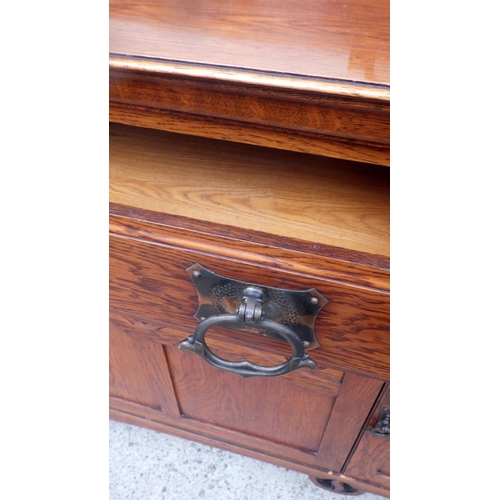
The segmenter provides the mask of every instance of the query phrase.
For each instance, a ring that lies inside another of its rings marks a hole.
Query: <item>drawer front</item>
[[[198,308],[198,298],[196,290],[186,270],[197,262],[214,273],[234,279],[267,287],[281,288],[289,290],[304,290],[315,288],[329,301],[316,316],[315,335],[320,347],[310,351],[310,357],[315,361],[364,374],[385,378],[389,377],[389,294],[320,277],[296,273],[270,266],[260,266],[184,248],[179,248],[113,234],[110,238],[110,306],[114,310],[149,319],[191,334],[200,321],[193,317]],[[277,341],[271,346],[278,352],[288,354],[291,348],[287,342]],[[261,336],[249,334],[246,338],[251,344],[263,341]]]
[[[389,388],[388,387],[382,399],[370,421],[369,425],[350,460],[345,471],[345,475],[354,478],[358,478],[371,484],[389,490],[390,484],[390,399]]]

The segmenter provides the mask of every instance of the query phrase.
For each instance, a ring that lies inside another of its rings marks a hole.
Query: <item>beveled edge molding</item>
[[[251,69],[195,63],[190,63],[182,61],[110,53],[109,58],[110,69],[132,70],[167,75],[186,77],[196,79],[207,79],[216,81],[263,86],[271,89],[304,91],[317,93],[332,96],[361,98],[386,103],[390,103],[390,86],[351,81],[337,80],[303,75],[251,70]]]
[[[109,118],[110,122],[202,137],[291,151],[371,164],[390,168],[390,147],[384,145],[365,142],[365,143],[333,136],[294,131],[252,123],[198,115],[162,109],[141,107],[124,103],[110,102],[109,109]]]
[[[326,245],[315,245],[305,242],[254,231],[246,230],[220,224],[209,223],[185,217],[166,214],[110,202],[109,207],[110,233],[176,247],[190,249],[208,254],[217,254],[233,260],[239,260],[259,265],[268,265],[271,256],[275,267],[292,272],[319,277],[351,286],[365,288],[388,295],[390,288],[390,258]]]
[[[110,121],[114,122],[206,137],[301,152],[386,166],[390,166],[390,91],[388,87],[354,82],[338,81],[304,76],[261,72],[238,68],[229,68],[174,61],[110,54],[109,66],[110,74]],[[277,110],[272,119],[265,115],[270,105]],[[303,123],[297,124],[296,116],[310,117]],[[234,100],[237,110],[230,105]]]

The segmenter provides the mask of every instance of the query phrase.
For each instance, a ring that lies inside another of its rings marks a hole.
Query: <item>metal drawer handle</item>
[[[263,319],[260,323],[261,326],[268,328],[280,335],[292,346],[293,352],[292,356],[285,362],[279,365],[272,367],[265,367],[256,365],[248,361],[232,362],[221,358],[212,353],[204,341],[205,334],[212,326],[238,326],[239,318],[237,315],[221,315],[207,318],[198,325],[193,335],[179,344],[179,349],[193,351],[213,366],[228,371],[235,373],[243,377],[258,376],[274,376],[281,375],[302,367],[306,367],[315,370],[317,366],[315,362],[304,352],[304,348],[300,339],[292,330],[281,324],[270,320]]]
[[[314,337],[313,324],[316,314],[327,301],[321,294],[314,290],[301,291],[297,292],[266,288],[220,277],[196,264],[187,270],[197,287],[200,305],[197,315],[201,320],[193,334],[179,344],[179,350],[192,351],[213,366],[245,377],[258,376],[279,376],[300,368],[316,369],[317,365],[305,351],[306,348],[319,346]],[[270,367],[260,366],[246,360],[235,362],[220,358],[211,351],[205,342],[205,336],[209,329],[216,326],[224,326],[239,330],[244,329],[263,335],[280,339],[288,342],[292,348],[292,356],[282,364]],[[281,321],[284,313],[280,311],[280,307],[287,310],[288,318],[295,301],[302,306],[302,321],[296,310],[292,311],[296,328],[292,328],[294,322],[288,321],[288,326]],[[233,314],[228,311],[235,299],[239,299],[239,305],[233,308]],[[227,295],[219,297],[219,288],[223,289]],[[280,297],[276,300],[268,300],[274,296]],[[221,306],[214,297],[218,297],[220,303],[226,306]],[[222,310],[221,314],[213,314]],[[309,307],[305,302],[310,301]],[[273,317],[268,319],[267,314]]]
[[[390,435],[390,409],[386,407],[382,407],[379,419],[375,425],[369,431],[374,435],[384,437]]]

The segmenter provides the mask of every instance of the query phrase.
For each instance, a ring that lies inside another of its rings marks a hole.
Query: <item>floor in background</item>
[[[110,493],[109,500],[196,500],[200,498],[207,500],[346,500],[350,498],[358,498],[362,500],[385,500],[381,497],[368,493],[355,497],[343,496],[319,488],[312,483],[307,476],[273,465],[162,433],[118,422],[110,421]]]

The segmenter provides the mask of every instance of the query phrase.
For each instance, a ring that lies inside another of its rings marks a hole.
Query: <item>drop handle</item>
[[[305,353],[304,344],[299,335],[287,326],[275,321],[264,318],[262,307],[265,294],[261,288],[252,285],[244,290],[242,300],[235,314],[220,314],[203,319],[196,328],[193,334],[179,344],[179,349],[183,351],[192,351],[214,367],[237,374],[245,378],[255,376],[276,376],[285,374],[300,368],[308,368],[314,371],[318,365]],[[292,348],[292,354],[286,362],[275,366],[269,367],[260,366],[246,360],[236,362],[223,359],[214,354],[205,343],[205,336],[209,329],[216,326],[232,327],[239,329],[243,323],[249,329],[265,329],[272,332],[288,342]]]
[[[262,376],[266,377],[282,375],[301,368],[317,369],[316,363],[306,352],[320,347],[314,335],[314,324],[317,314],[329,301],[314,288],[295,290],[271,287],[238,280],[217,274],[196,263],[185,269],[196,289],[199,305],[195,315],[200,321],[193,333],[179,344],[179,349],[183,351],[191,351],[213,366],[245,377]],[[247,360],[231,361],[222,358],[213,353],[205,342],[205,336],[210,329],[219,326],[235,329],[233,336],[237,336],[240,331],[249,331],[257,341],[262,336],[288,343],[292,349],[292,354],[284,363],[271,367],[257,365]]]

